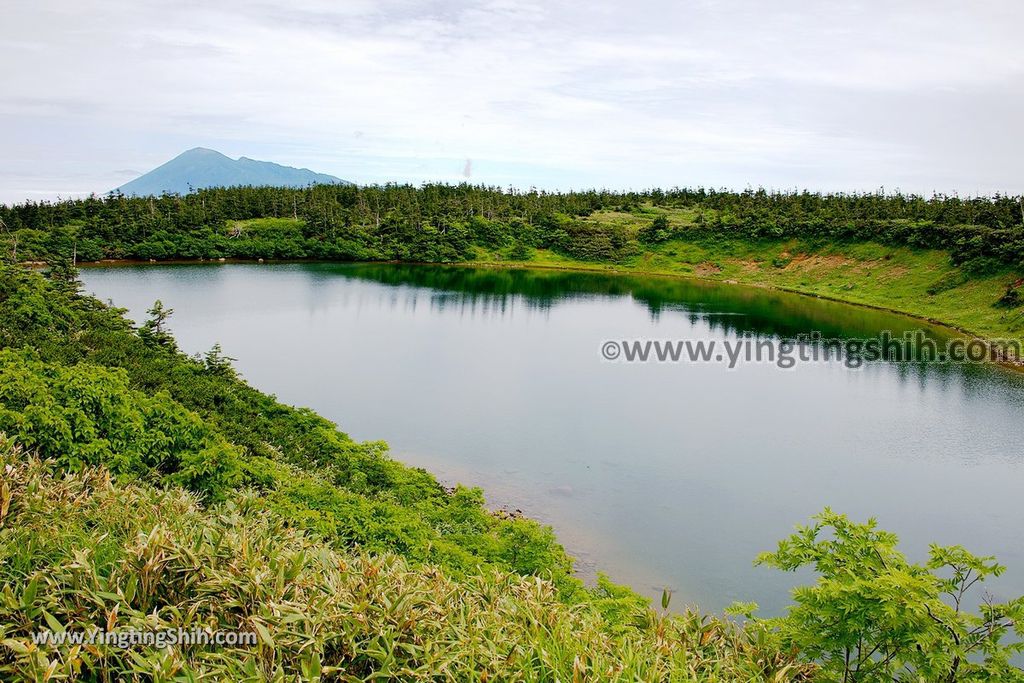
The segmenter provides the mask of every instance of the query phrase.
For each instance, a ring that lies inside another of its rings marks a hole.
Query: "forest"
[[[673,238],[813,239],[839,243],[868,242],[948,251],[954,263],[982,273],[1004,266],[1019,268],[1024,264],[1024,198],[1008,196],[962,198],[938,195],[928,198],[897,193],[827,194],[749,190],[738,192],[702,188],[621,192],[598,190],[556,193],[464,185],[427,184],[420,187],[393,184],[381,186],[313,186],[302,189],[247,187],[204,189],[181,196],[135,197],[114,194],[103,197],[0,206],[0,248],[8,261],[31,261],[125,259],[301,259],[448,262],[472,259],[477,248],[502,250],[509,259],[528,259],[532,249],[547,249],[584,262],[617,262]],[[602,215],[633,216],[635,221],[595,220]]]

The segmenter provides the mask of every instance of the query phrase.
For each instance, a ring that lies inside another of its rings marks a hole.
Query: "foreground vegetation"
[[[809,567],[819,576],[815,584],[794,591],[794,605],[784,618],[759,619],[754,605],[738,605],[731,613],[745,624],[697,613],[669,614],[667,593],[660,609],[607,579],[587,588],[573,576],[571,560],[546,526],[486,509],[479,489],[444,489],[430,474],[390,460],[384,443],[357,443],[311,411],[286,406],[242,382],[218,347],[196,358],[181,354],[167,330],[168,310],[156,303],[146,324],[134,329],[119,311],[81,294],[72,267],[57,258],[45,276],[14,266],[0,266],[0,513],[0,678],[20,680],[80,679],[93,680],[485,680],[760,681],[1024,681],[1012,658],[1020,651],[1024,598],[997,605],[978,596],[983,580],[1004,570],[991,558],[979,558],[958,547],[933,549],[928,564],[912,564],[897,550],[895,536],[828,511],[758,561],[785,571]],[[257,632],[255,645],[155,647],[35,643],[34,632],[194,627]]]
[[[203,507],[194,495],[180,489],[158,490],[146,485],[115,485],[104,468],[87,468],[69,475],[0,441],[0,467],[6,468],[0,576],[6,589],[0,595],[0,677],[39,680],[81,677],[97,680],[318,680],[477,681],[624,680],[805,680],[812,667],[793,663],[769,641],[722,621],[691,614],[669,617],[636,607],[612,622],[590,604],[566,605],[550,582],[488,567],[457,581],[438,568],[415,568],[399,556],[337,551],[266,513],[264,502],[252,490],[234,493],[217,505]],[[255,632],[260,638],[256,646],[142,648],[120,649],[110,646],[35,645],[29,635],[38,629],[84,631],[96,627],[139,630],[170,629]]]
[[[678,681],[1021,681],[1024,674],[1007,661],[1018,649],[1001,643],[1024,609],[1024,604],[985,605],[979,617],[960,611],[964,587],[1001,569],[990,560],[974,557],[959,548],[935,549],[928,568],[911,565],[895,550],[892,535],[829,513],[761,559],[786,569],[813,562],[823,576],[817,585],[796,592],[797,605],[789,618],[749,622],[745,627],[690,611],[680,615],[654,611],[629,600],[609,614],[599,597],[568,606],[550,582],[490,568],[456,580],[438,567],[414,567],[401,557],[335,549],[269,513],[257,492],[244,489],[211,506],[183,489],[116,482],[104,466],[70,471],[28,455],[0,435],[0,581],[0,674],[6,680],[169,680]],[[33,633],[88,633],[93,629],[146,632],[174,630],[257,634],[253,645],[116,646],[104,643],[38,642]],[[951,577],[939,580],[929,569],[952,569]],[[825,527],[836,533],[836,541],[818,540]],[[820,666],[797,661],[794,655],[820,660]]]
[[[1024,201],[1019,197],[970,198],[893,195],[821,195],[809,193],[728,192],[693,189],[623,193],[597,191],[556,194],[504,191],[485,187],[431,185],[370,187],[319,186],[303,189],[259,188],[210,189],[183,196],[151,198],[112,197],[0,207],[0,253],[14,261],[93,261],[103,259],[295,259],[518,263],[541,266],[603,268],[699,277],[774,286],[888,308],[942,321],[990,338],[1024,336]]]

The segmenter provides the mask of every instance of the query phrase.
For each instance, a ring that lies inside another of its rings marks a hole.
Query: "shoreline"
[[[619,276],[631,275],[695,281],[773,291],[813,298],[902,316],[953,332],[990,345],[993,339],[964,327],[932,317],[872,303],[860,302],[774,284],[741,282],[730,279],[720,279],[694,274],[635,269],[611,264],[606,265],[581,263],[558,264],[517,261],[476,260],[452,262],[386,261],[335,261],[315,259],[256,259],[218,258],[214,259],[178,259],[156,260],[130,259],[109,259],[79,263],[78,268],[94,268],[128,266],[168,265],[275,264],[313,264],[317,263],[340,264],[418,265],[521,270],[545,270],[566,272],[597,273]],[[985,361],[1016,372],[1024,373],[1024,359],[1014,361],[1003,359]],[[25,261],[22,265],[40,267],[46,265]]]
[[[497,487],[485,477],[467,477],[460,474],[457,467],[443,466],[436,462],[424,462],[432,458],[415,458],[408,454],[392,451],[388,456],[405,466],[425,468],[445,489],[459,483],[482,488],[484,493],[486,510],[499,517],[515,517],[519,515],[555,529],[557,542],[573,560],[572,576],[592,587],[598,572],[607,573],[615,583],[629,587],[631,591],[656,604],[661,589],[657,588],[658,580],[664,578],[658,570],[645,570],[643,563],[639,568],[604,557],[599,552],[605,545],[590,544],[585,534],[581,535],[576,525],[564,523],[550,505],[533,505],[512,490]],[[266,265],[303,264],[345,265],[350,262],[354,268],[364,264],[401,265],[448,265],[471,269],[477,267],[497,270],[542,270],[602,274],[652,276],[694,281],[721,282],[710,278],[669,273],[642,273],[599,265],[575,264],[539,265],[532,268],[530,262],[462,262],[439,264],[388,261],[352,262],[300,260],[265,261]],[[704,605],[716,611],[721,606],[701,594],[699,586],[696,590],[684,582],[672,582],[672,590],[677,593],[672,611]],[[154,262],[121,260],[116,262],[90,262],[89,268],[115,267],[119,265],[131,268],[153,265],[178,265],[185,266],[226,264],[230,261],[188,260]],[[260,276],[252,266],[260,265],[252,260],[241,259],[230,262],[250,265],[249,273],[254,277]],[[782,289],[739,283],[724,283],[760,289]],[[328,276],[332,269],[327,267],[322,273]],[[888,310],[868,305],[869,309]],[[768,598],[768,604],[776,604]],[[201,277],[202,270],[195,272]]]

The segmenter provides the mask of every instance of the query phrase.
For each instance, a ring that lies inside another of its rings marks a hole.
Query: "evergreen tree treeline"
[[[168,259],[173,258],[293,258],[298,259],[455,261],[469,258],[475,245],[523,254],[527,247],[547,248],[586,260],[615,260],[639,249],[649,222],[662,210],[685,209],[692,218],[685,225],[659,226],[658,237],[719,235],[755,239],[813,238],[834,241],[867,241],[951,251],[955,263],[990,260],[1015,266],[1024,263],[1024,198],[1005,195],[971,198],[937,195],[930,198],[896,193],[830,194],[752,190],[737,192],[701,188],[623,192],[600,190],[554,193],[468,185],[431,184],[419,186],[389,184],[382,186],[317,185],[306,188],[242,187],[204,189],[184,196],[130,197],[119,194],[53,202],[32,202],[0,207],[0,242],[5,260],[51,260],[64,257],[86,262],[108,258]],[[595,212],[612,210],[636,214],[641,219],[634,230],[619,223],[587,220]],[[240,222],[271,218],[256,229]]]

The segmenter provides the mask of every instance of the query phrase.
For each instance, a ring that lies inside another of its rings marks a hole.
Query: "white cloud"
[[[909,190],[1021,191],[1021,145],[1014,130],[1024,111],[1024,53],[1014,32],[1024,18],[1024,6],[1009,2],[772,2],[521,3],[502,0],[491,2],[295,2],[300,7],[246,2],[41,1],[5,10],[5,34],[0,39],[0,147],[5,157],[0,202],[92,188],[101,192],[128,179],[120,169],[152,167],[188,147],[203,145],[228,153],[304,166],[359,181],[462,179],[466,159],[473,159],[473,181],[550,187],[674,185],[685,184],[863,189],[901,186]]]

